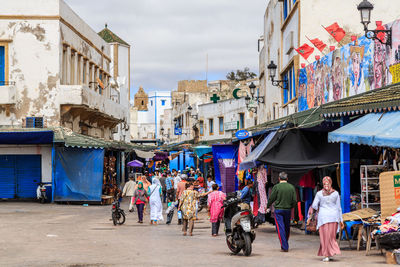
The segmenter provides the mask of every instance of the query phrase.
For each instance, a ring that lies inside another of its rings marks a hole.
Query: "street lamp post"
[[[189,104],[188,110],[190,115],[190,117],[191,117],[195,119],[196,120],[198,120],[198,114],[193,115],[191,114],[193,109]]]
[[[267,68],[269,72],[269,77],[270,75],[271,81],[273,86],[281,87],[283,89],[287,89],[287,85],[288,81],[286,80],[276,80],[274,79],[276,75],[277,67],[277,66],[272,60],[267,67]]]
[[[391,27],[389,30],[384,29],[374,30],[370,30],[369,31],[368,26],[371,21],[371,11],[373,10],[374,6],[367,0],[363,0],[357,7],[360,13],[361,17],[361,24],[363,24],[366,38],[370,39],[377,40],[383,44],[387,45],[391,47],[392,45],[392,31]],[[384,34],[385,38],[377,36],[380,34]],[[383,40],[386,39],[386,41]]]
[[[255,91],[256,87],[252,81],[250,85],[249,84],[250,93],[252,97],[252,99],[258,103],[264,103],[265,101],[264,96],[256,96],[255,98],[254,94],[255,96]]]

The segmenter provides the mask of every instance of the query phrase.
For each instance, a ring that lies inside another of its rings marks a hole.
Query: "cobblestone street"
[[[210,236],[210,223],[205,219],[206,213],[202,212],[200,218],[196,223],[193,237],[183,237],[177,224],[175,215],[173,224],[169,226],[164,224],[153,226],[147,224],[148,218],[143,225],[137,224],[137,213],[128,213],[126,224],[114,228],[110,220],[110,206],[96,206],[60,205],[46,204],[1,202],[0,207],[0,266],[185,266],[325,266],[316,255],[319,245],[319,240],[317,236],[306,236],[301,232],[297,230],[292,231],[290,242],[291,248],[289,253],[281,254],[279,242],[272,225],[261,226],[257,231],[257,237],[253,245],[253,253],[250,257],[246,257],[241,254],[234,256],[229,253],[223,234],[216,238]],[[365,251],[358,252],[347,250],[342,250],[342,255],[336,258],[329,266],[379,266],[385,263],[385,258],[373,250],[373,256],[365,256]],[[348,248],[348,243],[342,243],[341,248]],[[122,207],[126,209],[127,203],[123,202]]]

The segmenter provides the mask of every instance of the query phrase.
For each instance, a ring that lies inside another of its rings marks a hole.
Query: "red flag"
[[[331,46],[329,47],[331,52],[335,50],[336,49],[335,46]]]
[[[336,22],[331,25],[325,28],[332,37],[338,42],[339,42],[345,37],[346,33]]]
[[[376,21],[376,26],[377,26],[376,30],[385,30],[385,28],[382,24],[382,21]],[[377,38],[383,42],[384,42],[386,35],[384,34],[386,33],[380,32],[377,34]]]
[[[306,64],[305,63],[301,63],[301,68],[305,68],[306,66]]]
[[[323,52],[323,51],[327,45],[317,38],[311,40],[310,41],[316,48],[322,52]]]
[[[318,55],[314,57],[316,58],[315,59],[318,61],[320,58],[320,56]]]
[[[314,49],[315,48],[311,47],[307,44],[303,44],[303,45],[296,49],[295,49],[303,58],[307,60],[308,57],[313,53]]]
[[[351,37],[352,42],[353,40],[354,42],[357,38],[357,36],[353,35]]]

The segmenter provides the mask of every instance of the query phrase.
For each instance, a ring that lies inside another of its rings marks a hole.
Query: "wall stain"
[[[20,31],[24,33],[31,33],[35,36],[38,41],[44,41],[45,39],[45,33],[46,33],[44,28],[40,27],[38,23],[34,29],[32,26],[26,24],[22,24],[24,25],[21,25]]]
[[[10,29],[16,25],[16,22],[9,22],[8,27]]]

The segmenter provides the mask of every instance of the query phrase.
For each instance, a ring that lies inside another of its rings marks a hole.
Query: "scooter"
[[[198,212],[200,212],[203,208],[207,208],[208,202],[208,196],[206,195],[207,196],[203,196],[199,198],[198,208]]]
[[[47,201],[46,190],[46,188],[44,184],[42,183],[38,183],[38,186],[36,192],[38,201],[43,204],[44,203]]]
[[[120,203],[117,199],[116,198],[112,204],[112,220],[114,225],[121,225],[125,222],[126,218],[124,210],[120,208]]]
[[[254,231],[253,224],[253,216],[250,210],[241,208],[240,203],[242,202],[240,198],[238,198],[236,193],[232,193],[227,195],[227,200],[225,200],[223,206],[225,209],[224,214],[226,241],[228,247],[234,255],[238,254],[242,249],[245,256],[250,256],[252,251],[252,243],[255,239],[256,235]]]

